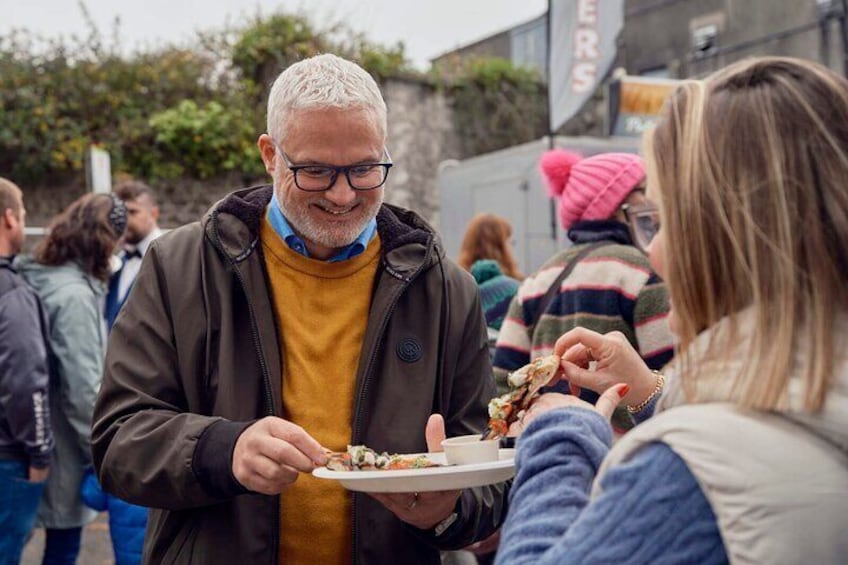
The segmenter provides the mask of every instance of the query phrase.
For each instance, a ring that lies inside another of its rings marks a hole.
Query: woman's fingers
[[[561,357],[562,361],[571,363],[579,366],[585,369],[589,367],[589,363],[594,360],[589,349],[582,344],[575,344],[566,350],[565,352]]]
[[[554,346],[554,355],[563,356],[569,349],[576,345],[582,345],[583,347],[599,351],[603,348],[605,339],[603,335],[588,329],[582,327],[578,327],[567,332],[560,337],[556,342]]]
[[[626,396],[630,389],[628,385],[620,383],[607,389],[599,398],[595,405],[595,410],[610,421],[615,409],[621,401],[624,396]]]
[[[571,363],[565,362],[562,364],[564,372],[564,377],[568,382],[570,388],[575,386],[578,390],[584,388],[600,393],[609,387],[610,383],[605,373],[594,371],[583,368]]]

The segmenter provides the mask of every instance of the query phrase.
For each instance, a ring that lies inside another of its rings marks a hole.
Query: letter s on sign
[[[572,68],[572,91],[576,93],[584,93],[589,92],[595,87],[596,81],[596,66],[592,63],[587,63],[579,63]]]

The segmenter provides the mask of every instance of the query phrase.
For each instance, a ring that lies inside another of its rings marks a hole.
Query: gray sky
[[[305,12],[319,27],[333,21],[347,21],[353,29],[363,32],[373,41],[384,44],[393,44],[400,40],[404,41],[408,56],[418,69],[425,69],[428,60],[444,52],[541,15],[547,9],[547,0],[303,0],[138,0],[131,2],[124,0],[85,0],[86,5],[105,38],[111,37],[112,23],[116,16],[120,16],[122,44],[131,49],[160,44],[165,42],[184,43],[191,39],[193,30],[212,30],[229,23],[237,23],[256,13],[269,14],[277,10]],[[13,28],[24,28],[47,37],[85,33],[86,29],[81,11],[76,0],[0,0],[0,36]]]

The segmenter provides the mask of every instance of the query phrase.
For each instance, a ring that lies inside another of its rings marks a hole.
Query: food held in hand
[[[521,414],[539,394],[541,389],[552,381],[560,366],[560,357],[553,355],[541,357],[509,374],[507,378],[511,391],[501,396],[494,398],[489,402],[488,409],[490,418],[487,430],[483,436],[483,440],[494,439],[505,436],[511,424],[519,419]]]
[[[420,469],[441,466],[423,455],[407,455],[380,453],[363,445],[349,446],[346,452],[329,452],[328,457],[327,468],[334,471],[360,471]]]

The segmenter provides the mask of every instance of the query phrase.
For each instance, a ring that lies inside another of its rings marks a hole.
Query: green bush
[[[117,44],[108,47],[94,26],[87,36],[47,41],[27,32],[13,32],[0,37],[0,173],[25,183],[65,182],[70,178],[83,178],[84,155],[92,143],[110,152],[114,172],[152,180],[201,179],[236,173],[247,183],[265,175],[254,141],[264,129],[265,100],[271,80],[290,63],[323,52],[332,52],[357,61],[378,79],[412,74],[402,42],[390,47],[379,46],[339,24],[320,31],[303,15],[278,14],[255,18],[244,26],[199,34],[190,49],[172,46],[128,54]],[[464,156],[476,154],[537,138],[545,132],[546,103],[544,89],[535,73],[512,67],[508,61],[487,59],[472,62],[449,83],[446,91],[452,98]]]
[[[172,178],[184,176],[205,179],[225,172],[238,171],[253,175],[260,175],[263,171],[261,160],[255,145],[257,134],[242,108],[227,109],[215,100],[199,107],[193,100],[183,100],[175,107],[153,115],[148,122],[155,134],[155,142],[161,158],[151,172],[151,176],[157,178]]]
[[[470,61],[459,70],[449,90],[453,102],[455,126],[457,131],[461,132],[460,141],[462,155],[467,157],[508,147],[537,139],[547,133],[547,90],[537,73],[531,69],[516,67],[508,60],[497,58],[479,58]]]

